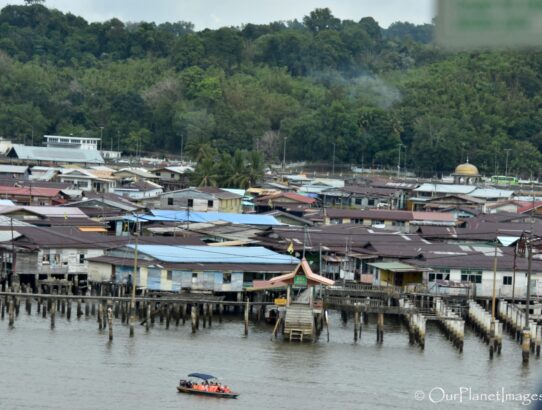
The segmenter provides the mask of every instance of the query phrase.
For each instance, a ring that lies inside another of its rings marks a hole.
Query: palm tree
[[[215,187],[219,178],[217,170],[217,166],[214,157],[208,157],[199,162],[198,163],[194,172],[191,177],[192,183],[200,187],[204,187],[211,186]]]
[[[264,174],[264,162],[263,155],[258,151],[250,151],[249,158],[247,166],[248,169],[249,187],[254,185],[257,182],[263,178]]]
[[[206,158],[214,157],[217,153],[216,149],[208,142],[194,142],[190,141],[187,145],[186,153],[190,158],[198,163],[202,161]]]

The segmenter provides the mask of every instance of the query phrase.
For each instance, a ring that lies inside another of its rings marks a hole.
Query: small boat
[[[227,398],[234,399],[238,397],[240,393],[235,393],[231,391],[227,387],[220,384],[215,376],[201,373],[192,373],[188,375],[188,380],[181,379],[179,385],[176,387],[179,393],[194,394],[219,398]],[[209,389],[215,386],[218,387],[217,391],[210,391]],[[201,380],[201,382],[191,381],[189,378]]]

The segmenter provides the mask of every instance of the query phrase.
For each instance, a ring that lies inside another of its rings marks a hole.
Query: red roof
[[[54,197],[59,196],[61,190],[56,188],[28,187],[0,186],[0,195],[12,195],[31,196],[50,197]]]
[[[533,202],[531,201],[517,201],[518,205],[520,205],[517,210],[517,214],[525,213],[532,210],[534,208],[535,210],[540,207],[542,206],[542,201],[535,201],[533,207]]]
[[[293,201],[300,202],[308,204],[312,204],[317,201],[313,198],[312,198],[299,194],[292,192],[281,192],[275,194],[264,196],[257,198],[257,202],[266,201],[270,201],[268,200],[274,201],[278,199],[285,198],[289,199]]]

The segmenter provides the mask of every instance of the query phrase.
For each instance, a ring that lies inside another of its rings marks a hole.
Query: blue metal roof
[[[178,246],[156,245],[138,245],[138,251],[148,255],[159,261],[174,263],[225,263],[229,264],[233,263],[246,264],[294,264],[299,263],[298,259],[288,255],[283,255],[267,249],[263,247],[249,247],[227,246],[222,247],[200,246]],[[132,250],[136,245],[128,245]]]
[[[156,221],[170,221],[185,222],[188,220],[195,223],[201,222],[205,223],[214,222],[219,220],[229,222],[235,224],[258,225],[265,225],[269,226],[276,225],[283,225],[276,218],[267,215],[251,214],[244,214],[217,212],[188,212],[185,210],[151,210],[152,216],[144,215],[138,216],[141,220]]]

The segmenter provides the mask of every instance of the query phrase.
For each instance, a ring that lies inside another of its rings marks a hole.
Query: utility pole
[[[508,160],[509,152],[512,150],[510,149],[505,149],[506,153],[505,171],[505,176],[508,176]]]
[[[183,156],[184,140],[184,136],[185,135],[181,134],[181,151],[180,155],[181,159],[181,164],[183,161]]]
[[[15,260],[16,262],[16,256],[14,244],[14,238],[13,221],[13,217],[10,217],[11,240],[11,251],[12,255],[11,256],[12,260],[11,267],[11,276],[9,282],[10,285],[13,286],[13,281],[16,273],[16,265]]]
[[[495,335],[496,325],[495,321],[496,293],[496,282],[497,264],[498,242],[498,231],[496,231],[495,243],[494,252],[493,277],[492,302],[491,318],[490,327],[490,339],[489,344],[490,358],[492,359],[494,354],[495,346],[495,339],[496,333]]]
[[[138,260],[138,240],[140,227],[139,226],[139,219],[136,213],[136,228],[135,237],[134,260],[134,266],[132,278],[132,287],[131,302],[130,306],[131,310],[130,321],[130,337],[134,337],[134,325],[136,320],[135,309],[135,301],[137,280]]]
[[[31,129],[31,144],[33,147],[34,143],[34,128],[32,124]]]
[[[398,149],[398,160],[397,171],[397,175],[398,179],[400,177],[401,161],[401,156],[402,144],[399,144]]]
[[[102,126],[98,127],[100,128],[100,146],[102,150],[103,148],[103,131],[104,127]]]
[[[332,165],[332,175],[335,175],[335,156],[336,144],[334,143],[332,143],[333,147]]]
[[[534,219],[535,200],[534,187],[533,185],[533,197],[531,213],[531,224],[528,244],[527,248],[528,254],[527,281],[526,294],[525,319],[525,325],[523,330],[522,357],[523,363],[528,363],[530,352],[530,341],[531,337],[530,330],[529,318],[531,285],[532,267],[533,241]]]
[[[306,243],[307,232],[307,228],[305,224],[304,227],[303,231],[304,233],[303,242],[302,259],[306,258],[305,257]]]
[[[287,137],[284,137],[283,140],[283,156],[282,167],[283,173],[285,170],[286,152],[286,143]]]

